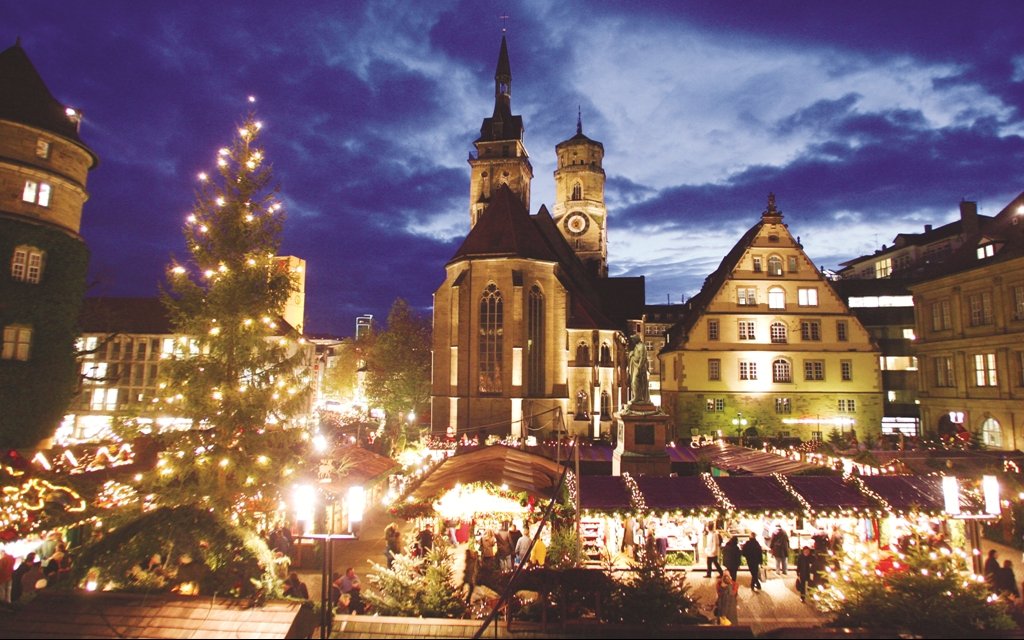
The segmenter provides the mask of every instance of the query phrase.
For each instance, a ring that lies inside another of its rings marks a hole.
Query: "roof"
[[[493,445],[455,454],[448,458],[430,473],[412,494],[415,501],[429,500],[460,483],[464,484],[485,481],[499,485],[506,484],[511,488],[537,497],[550,498],[559,482],[563,467],[546,457],[502,445]]]
[[[339,484],[347,486],[354,483],[359,484],[367,484],[384,477],[393,470],[401,466],[398,462],[390,458],[361,447],[353,446],[336,447],[332,452],[332,457],[337,460],[343,460],[348,462],[348,467],[339,480]]]
[[[82,333],[167,334],[172,334],[173,330],[167,310],[160,299],[155,297],[98,297],[84,299],[79,320]]]
[[[465,239],[449,262],[471,257],[515,257],[557,262],[558,256],[531,218],[524,204],[511,190],[507,185],[501,185],[492,195],[490,201]]]
[[[819,466],[793,460],[778,455],[718,441],[695,450],[697,456],[705,460],[712,466],[734,474],[751,475],[766,475],[774,473],[795,473],[820,469]]]
[[[587,476],[580,479],[579,485],[580,499],[580,508],[586,510],[615,511],[632,509],[628,490],[621,476]]]
[[[942,512],[944,508],[944,501],[941,476],[884,476],[865,476],[860,478],[866,487],[876,494],[896,512],[916,510],[927,512]],[[960,508],[965,511],[981,512],[980,505],[973,501],[965,492],[960,491]]]
[[[715,477],[714,481],[729,501],[740,511],[789,512],[795,512],[800,510],[801,506],[797,499],[787,492],[779,482],[772,476],[732,476],[730,477]]]
[[[715,495],[701,476],[663,477],[650,477],[644,476],[634,478],[637,486],[641,493],[648,508],[655,510],[687,510],[716,509],[718,505]]]
[[[19,42],[0,53],[0,119],[6,119],[50,132],[72,140],[92,155],[94,167],[96,163],[96,157],[80,139],[77,125],[66,114],[66,106],[57,101],[50,92]]]
[[[794,490],[803,497],[815,512],[824,512],[838,510],[862,510],[871,507],[870,501],[855,488],[844,482],[842,478],[823,476],[794,476],[786,478]]]
[[[249,601],[212,597],[192,597],[150,593],[138,594],[75,591],[71,592],[47,591],[12,612],[7,612],[0,627],[0,638],[239,638],[310,638],[317,618],[309,604],[295,601],[272,601],[258,607],[249,607]]]

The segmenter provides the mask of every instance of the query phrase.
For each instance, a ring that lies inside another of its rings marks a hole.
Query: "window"
[[[841,370],[841,381],[852,381],[852,360],[840,360]]]
[[[582,200],[582,188],[581,183],[577,182],[573,185],[571,199],[575,201]]]
[[[607,391],[602,391],[600,397],[601,415],[603,420],[610,419],[612,414],[610,396]]]
[[[774,287],[769,290],[768,299],[769,308],[774,309],[785,309],[785,292],[782,288]]]
[[[602,343],[600,350],[600,362],[601,366],[612,366],[612,360],[610,346],[606,343]]]
[[[716,319],[710,319],[707,321],[708,339],[710,341],[718,341],[720,333],[719,330],[719,321]]]
[[[738,320],[738,326],[739,340],[755,340],[755,323],[751,320]]]
[[[837,340],[840,341],[848,341],[848,325],[847,321],[843,320],[838,320],[836,324]]]
[[[783,275],[782,260],[779,256],[773,256],[768,257],[768,274],[771,276],[779,276]]]
[[[912,340],[910,341],[916,340],[916,335],[913,328],[903,328],[902,333],[902,337],[907,340]]]
[[[1013,311],[1013,318],[1017,320],[1024,320],[1024,286],[1018,285],[1013,287],[1013,301],[1014,306]]]
[[[778,383],[788,383],[792,382],[792,368],[790,362],[781,358],[772,362],[772,368],[773,382]]]
[[[10,325],[4,327],[3,336],[2,352],[0,356],[4,360],[16,360],[25,361],[29,360],[30,354],[31,337],[32,331],[31,327],[20,325]]]
[[[40,283],[43,261],[43,253],[37,250],[29,250],[28,255],[27,270],[25,274],[24,280],[29,283],[36,284]]]
[[[787,256],[787,268],[790,273],[794,273],[798,270],[797,266],[798,264],[798,260],[796,256]]]
[[[36,157],[43,159],[48,159],[50,155],[50,150],[51,146],[49,141],[39,138],[36,145]]]
[[[791,398],[786,397],[775,397],[775,412],[778,414],[790,414],[792,410]]]
[[[748,361],[740,361],[739,366],[740,380],[757,380],[756,362]]]
[[[1002,436],[1000,424],[994,419],[989,417],[982,423],[982,441],[985,446],[996,448],[1002,448]]]
[[[545,322],[545,301],[543,293],[537,285],[533,285],[530,291],[527,306],[527,386],[531,395],[543,395],[545,391]]]
[[[589,416],[588,405],[589,407],[588,399],[588,395],[585,391],[581,390],[576,394],[575,418],[580,419],[584,419]]]
[[[810,381],[820,381],[824,380],[824,361],[820,360],[804,360],[805,380]]]
[[[581,341],[577,344],[575,363],[576,366],[586,366],[590,364],[590,360],[589,347],[586,342]]]
[[[801,323],[801,338],[805,341],[821,341],[820,321],[816,320],[803,320]]]
[[[783,344],[787,343],[788,332],[786,325],[781,322],[773,322],[770,326],[770,334],[771,342],[777,344]]]
[[[892,272],[892,262],[891,258],[883,258],[875,262],[875,278],[881,279],[884,278],[888,278]]]
[[[935,382],[937,387],[955,387],[955,382],[953,364],[953,360],[952,356],[937,356],[933,359],[935,371]]]
[[[989,386],[997,386],[998,382],[995,353],[988,353],[986,354],[975,354],[974,359],[974,368],[975,372],[976,386],[982,387]]]
[[[978,326],[992,324],[992,311],[991,296],[990,292],[985,291],[968,295],[968,303],[970,311],[970,326]]]
[[[708,359],[708,379],[711,380],[716,381],[721,379],[721,359]]]
[[[838,399],[838,411],[844,413],[852,413],[856,412],[856,404],[854,399]]]
[[[737,303],[744,306],[757,304],[756,297],[756,288],[748,287],[737,287]]]
[[[758,256],[752,258],[753,264],[753,272],[762,272],[762,258]]]
[[[949,299],[942,299],[931,304],[932,325],[932,329],[936,331],[945,330],[951,328],[951,320],[950,303]]]
[[[724,412],[725,405],[724,398],[708,398],[706,401],[706,412],[715,412],[717,413]]]
[[[12,258],[11,275],[14,280],[23,281],[27,270],[27,250],[19,247],[14,252]]]
[[[818,292],[816,288],[798,288],[798,304],[801,306],[818,306]]]
[[[480,336],[479,347],[479,391],[483,393],[500,393],[502,389],[503,320],[503,302],[502,295],[494,283],[488,285],[484,291],[479,304],[479,332]]]
[[[39,205],[45,207],[49,206],[51,191],[51,186],[47,183],[27,180],[23,190],[23,201]]]
[[[992,243],[988,243],[978,247],[976,251],[977,259],[981,260],[993,256],[995,251],[994,245]]]

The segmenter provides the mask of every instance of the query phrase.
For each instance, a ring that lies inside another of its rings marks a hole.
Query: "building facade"
[[[30,447],[54,434],[76,387],[78,375],[74,346],[88,260],[88,250],[79,233],[89,171],[97,165],[97,157],[79,137],[80,113],[55,100],[19,43],[0,53],[0,265],[0,326],[2,341],[0,360],[0,447]]]
[[[960,247],[942,264],[926,273],[910,286],[914,299],[916,327],[916,350],[921,366],[920,384],[921,420],[925,434],[947,436],[965,431],[975,436],[984,446],[994,449],[1018,449],[1024,446],[1024,269],[1024,196],[1022,192],[993,218],[965,237]]]
[[[878,349],[870,335],[814,265],[791,234],[771,195],[766,210],[730,251],[715,272],[708,277],[701,291],[686,303],[684,318],[669,331],[667,344],[660,354],[662,408],[674,418],[678,436],[720,431],[725,435],[735,435],[752,426],[762,435],[798,436],[806,440],[828,437],[832,430],[877,434],[882,415],[882,399]]]
[[[643,278],[607,278],[607,213],[604,201],[603,145],[584,136],[579,119],[575,136],[556,145],[557,162],[555,216],[542,206],[535,215],[529,214],[531,167],[523,141],[523,119],[511,112],[511,73],[507,45],[503,36],[495,76],[495,104],[492,116],[484,119],[474,155],[470,157],[470,232],[446,267],[446,277],[433,296],[432,430],[440,434],[540,436],[566,432],[597,437],[610,435],[613,415],[625,401],[625,336],[631,325],[627,318],[641,319],[643,309]]]

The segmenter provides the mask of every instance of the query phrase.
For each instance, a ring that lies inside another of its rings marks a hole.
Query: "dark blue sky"
[[[448,260],[469,228],[467,151],[493,105],[493,78],[503,13],[507,13],[515,113],[523,114],[535,176],[532,206],[553,203],[554,144],[573,135],[578,104],[582,108],[585,132],[605,144],[608,181],[610,268],[613,275],[646,275],[650,303],[691,295],[763,208],[770,190],[814,262],[829,267],[890,242],[895,235],[954,219],[960,198],[977,199],[981,213],[993,214],[1024,188],[1024,39],[1024,2],[648,2],[301,2],[69,2],[0,0],[0,47],[18,37],[57,99],[85,112],[82,135],[102,160],[90,178],[82,231],[92,250],[91,295],[154,295],[172,256],[185,254],[181,226],[192,203],[196,173],[209,169],[256,95],[265,148],[289,214],[282,251],[308,260],[306,331],[351,335],[356,314],[384,316],[396,296],[426,310]]]

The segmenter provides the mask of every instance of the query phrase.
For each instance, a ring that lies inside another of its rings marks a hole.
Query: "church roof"
[[[79,136],[76,124],[66,114],[66,106],[57,101],[52,95],[19,42],[0,53],[0,119],[9,120],[54,133],[69,139],[85,147]]]
[[[502,185],[493,193],[489,203],[455,254],[449,262],[472,257],[515,257],[555,262],[559,261],[559,257],[533,221],[521,200],[515,195],[507,185]]]

